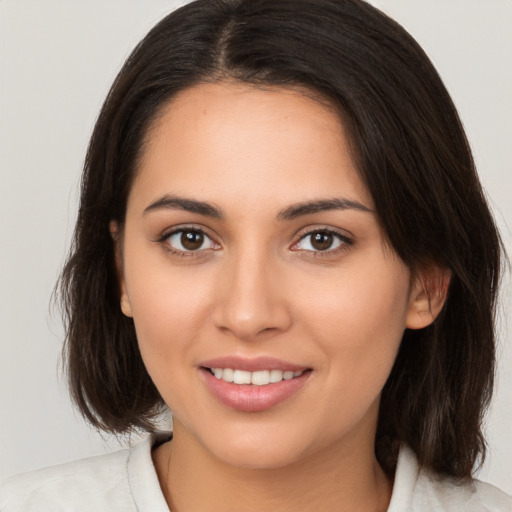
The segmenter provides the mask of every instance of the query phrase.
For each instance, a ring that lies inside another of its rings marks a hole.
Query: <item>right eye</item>
[[[175,231],[165,237],[165,239],[172,250],[176,252],[187,253],[210,249],[214,249],[218,246],[203,232],[196,229],[182,229]]]

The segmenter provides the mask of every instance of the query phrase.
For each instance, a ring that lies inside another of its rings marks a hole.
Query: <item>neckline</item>
[[[128,479],[133,498],[137,508],[141,512],[171,512],[164,497],[153,462],[151,454],[152,450],[167,442],[172,440],[172,432],[159,431],[149,435],[131,449],[127,463]],[[402,445],[400,448],[390,501],[387,512],[408,512],[412,504],[412,497],[419,475],[419,467],[415,455],[408,446]]]
[[[131,449],[127,463],[128,481],[133,498],[138,511],[143,512],[170,512],[159,483],[157,474],[152,459],[151,453],[154,448],[172,439],[172,432],[156,432],[149,435],[138,444]]]

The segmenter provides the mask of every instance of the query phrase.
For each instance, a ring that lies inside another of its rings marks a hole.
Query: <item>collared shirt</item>
[[[152,446],[170,439],[170,433],[158,433],[148,436],[132,448],[59,465],[8,478],[0,482],[0,511],[5,512],[88,512],[92,511],[117,512],[169,512],[158,479],[151,455]],[[512,512],[512,498],[492,485],[475,480],[462,484],[448,478],[443,478],[420,467],[412,450],[405,446],[400,451],[391,500],[387,512]]]

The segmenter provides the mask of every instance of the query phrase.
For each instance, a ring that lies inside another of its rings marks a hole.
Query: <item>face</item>
[[[263,90],[240,84],[202,84],[177,95],[150,130],[142,161],[130,193],[122,239],[120,272],[125,314],[133,317],[143,360],[158,390],[174,414],[175,435],[227,463],[247,467],[280,467],[325,453],[337,453],[373,442],[380,394],[394,362],[403,332],[413,315],[414,292],[409,271],[386,242],[374,210],[373,201],[356,172],[342,124],[335,112],[296,91],[277,89]]]

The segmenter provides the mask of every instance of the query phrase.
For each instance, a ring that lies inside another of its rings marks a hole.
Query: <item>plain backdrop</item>
[[[71,406],[59,361],[63,332],[58,312],[51,313],[49,304],[52,290],[67,250],[76,213],[78,184],[87,143],[98,111],[114,77],[132,48],[159,19],[185,1],[143,0],[0,0],[0,477],[118,448],[116,439],[104,439],[87,426]],[[512,253],[511,233],[512,217],[512,0],[374,0],[374,4],[403,24],[431,56],[455,101],[470,138],[483,184],[490,198],[508,250]],[[501,304],[498,386],[487,422],[489,457],[479,476],[512,494],[512,327],[510,274],[506,276]]]

